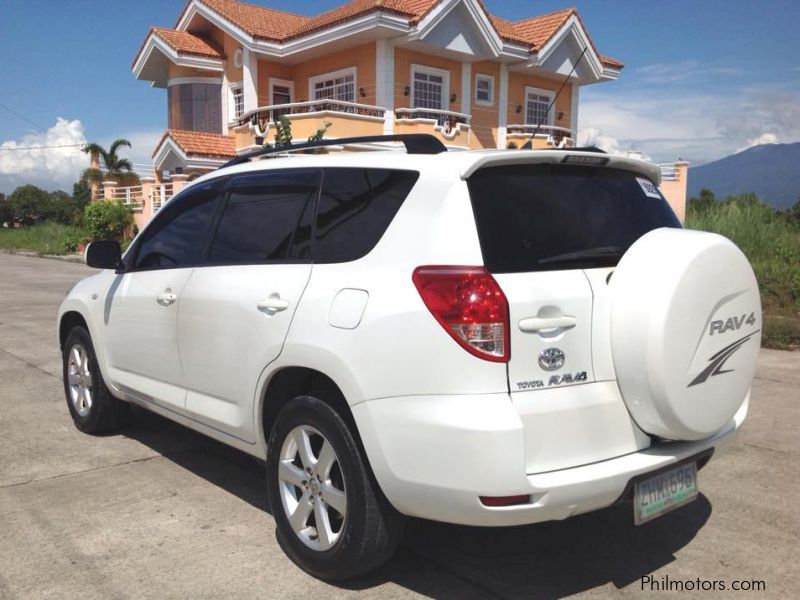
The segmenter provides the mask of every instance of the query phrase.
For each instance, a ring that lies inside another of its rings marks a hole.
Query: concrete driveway
[[[81,264],[0,254],[0,598],[261,597],[311,598],[325,595],[382,597],[523,598],[583,595],[598,597],[641,596],[641,578],[714,581],[764,580],[767,592],[749,594],[754,597],[795,597],[800,586],[796,555],[800,533],[797,504],[800,475],[800,353],[763,351],[752,399],[751,414],[730,453],[714,460],[699,476],[702,497],[690,505],[643,527],[633,527],[630,507],[622,506],[568,520],[505,530],[479,529],[413,521],[397,557],[375,575],[337,588],[303,574],[283,555],[275,540],[273,519],[266,513],[262,467],[257,461],[144,411],[136,411],[133,423],[119,435],[91,437],[74,430],[64,401],[54,321],[57,306],[72,284],[92,271]],[[701,597],[727,597],[730,592],[708,592]]]

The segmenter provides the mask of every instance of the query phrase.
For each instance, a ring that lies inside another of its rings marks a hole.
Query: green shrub
[[[133,223],[133,215],[131,209],[120,202],[101,200],[103,201],[92,202],[84,208],[84,223],[93,240],[113,240],[122,241],[128,228]]]

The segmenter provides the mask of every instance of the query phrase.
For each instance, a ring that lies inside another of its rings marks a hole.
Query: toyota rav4
[[[631,502],[633,520],[641,524],[697,497],[699,468],[729,443],[745,417],[760,344],[761,310],[757,284],[747,259],[731,241],[714,234],[684,230],[658,188],[660,173],[652,163],[585,150],[481,151],[441,152],[434,140],[398,138],[408,151],[344,152],[243,161],[196,179],[163,207],[122,256],[116,242],[96,242],[87,249],[87,264],[105,269],[75,285],[57,315],[67,405],[77,427],[88,434],[117,428],[134,403],[266,461],[267,494],[282,549],[302,568],[323,579],[344,579],[371,570],[388,558],[399,543],[404,515],[475,526],[508,526],[562,519],[622,502]]]

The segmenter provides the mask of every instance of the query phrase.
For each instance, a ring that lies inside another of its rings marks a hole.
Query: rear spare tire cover
[[[640,428],[650,434],[677,440],[698,440],[718,431],[730,421],[749,393],[759,352],[762,323],[760,298],[754,273],[744,254],[729,240],[716,234],[678,229],[659,229],[650,232],[635,242],[621,259],[609,283],[612,298],[611,317],[611,348],[618,383],[627,408]]]

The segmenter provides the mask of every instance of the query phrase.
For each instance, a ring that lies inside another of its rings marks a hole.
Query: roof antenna
[[[550,113],[550,111],[572,75],[576,69],[588,49],[588,45],[583,48],[583,49],[568,75],[566,77],[558,91],[549,105],[546,111],[536,126],[528,141],[520,149],[527,150],[533,149],[533,141],[535,136],[539,131],[543,123],[543,120],[547,118]]]

